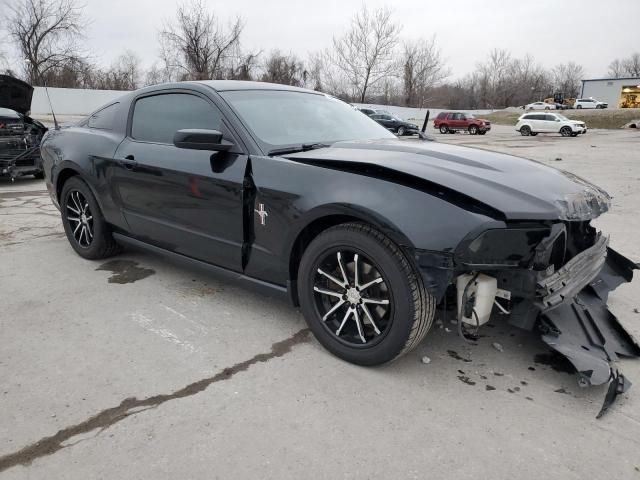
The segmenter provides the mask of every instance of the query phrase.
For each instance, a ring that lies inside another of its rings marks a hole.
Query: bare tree
[[[85,24],[81,9],[74,0],[19,0],[14,4],[10,5],[11,16],[8,27],[9,33],[25,62],[25,72],[28,82],[37,85],[42,84],[48,73],[57,69],[68,69],[83,62],[84,58],[79,47],[78,42]]]
[[[623,63],[624,67],[624,74],[636,78],[640,78],[640,53],[637,52],[632,54],[626,59],[625,59]]]
[[[608,70],[608,77],[614,78],[621,77],[625,75],[625,68],[623,62],[618,59],[614,59],[609,65]]]
[[[247,53],[242,53],[238,56],[237,60],[233,62],[229,70],[228,78],[236,80],[252,80],[254,77],[254,72],[258,67],[258,59],[262,52],[249,52]]]
[[[207,10],[202,0],[192,0],[178,7],[176,18],[174,22],[168,23],[160,33],[161,50],[166,69],[175,79],[182,80],[190,79],[197,80],[219,78],[225,78],[229,59],[233,56],[237,56],[240,36],[244,27],[243,20],[239,16],[232,21],[225,28],[215,15]]]
[[[261,77],[262,81],[296,86],[300,86],[304,85],[306,78],[306,72],[302,63],[294,54],[284,55],[278,50],[272,50],[264,62],[263,69],[264,71]]]
[[[139,87],[141,80],[141,73],[139,67],[140,59],[133,51],[126,51],[124,54],[120,55],[116,61],[107,69],[100,71],[96,71],[95,75],[94,88],[114,90],[134,90]]]
[[[383,8],[370,12],[364,4],[362,8],[352,19],[351,27],[343,37],[333,38],[333,45],[332,60],[336,67],[345,75],[354,95],[360,102],[364,102],[369,89],[373,88],[384,79],[395,73],[396,66],[393,55],[398,42],[400,27],[393,22],[391,10]]]
[[[561,64],[559,64],[554,67],[552,71],[554,85],[557,91],[563,92],[568,97],[578,97],[580,90],[580,83],[584,76],[584,70],[582,66],[572,62]]]
[[[422,108],[426,103],[428,98],[428,94],[431,89],[449,75],[449,71],[446,68],[440,52],[436,45],[435,36],[430,39],[423,39],[411,42],[405,42],[403,46],[403,85],[405,98],[404,103],[408,106]]]

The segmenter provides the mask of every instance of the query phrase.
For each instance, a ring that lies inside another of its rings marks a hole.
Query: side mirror
[[[177,131],[174,135],[173,143],[178,148],[199,150],[218,151],[226,151],[230,150],[233,144],[229,142],[223,142],[223,136],[221,132],[216,130],[200,129],[183,129]]]

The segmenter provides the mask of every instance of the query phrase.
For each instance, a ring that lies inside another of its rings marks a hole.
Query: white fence
[[[56,88],[48,88],[49,94],[54,111],[58,115],[86,115],[92,112],[101,106],[127,93],[122,91]],[[34,87],[34,92],[31,107],[31,115],[47,115],[51,113],[51,109],[44,87]]]

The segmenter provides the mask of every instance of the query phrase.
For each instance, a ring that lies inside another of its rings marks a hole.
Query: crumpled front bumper
[[[554,274],[538,282],[539,291],[542,295],[540,303],[541,310],[540,321],[543,341],[553,349],[566,357],[575,367],[579,376],[579,384],[583,386],[611,383],[602,409],[598,416],[604,414],[619,393],[626,391],[631,385],[613,364],[621,357],[640,357],[640,346],[607,307],[608,294],[621,284],[632,280],[634,270],[639,266],[609,247],[607,237],[600,237],[594,246],[574,258]]]

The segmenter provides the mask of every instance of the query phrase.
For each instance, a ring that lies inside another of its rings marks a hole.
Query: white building
[[[600,101],[608,103],[610,108],[640,108],[640,78],[609,78],[607,79],[594,79],[582,80],[582,86],[580,98],[593,98]]]

